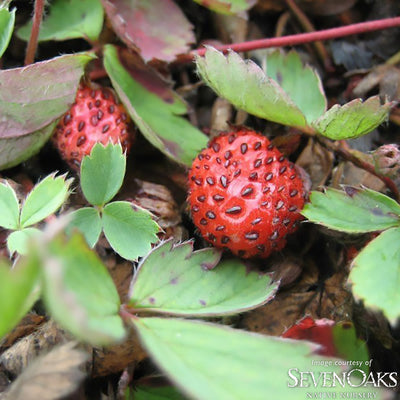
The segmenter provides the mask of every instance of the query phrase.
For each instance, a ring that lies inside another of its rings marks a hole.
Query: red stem
[[[244,52],[259,49],[263,49],[273,47],[291,46],[301,44],[317,41],[327,40],[384,29],[400,26],[400,17],[390,18],[354,24],[342,27],[337,27],[329,29],[317,31],[272,38],[267,38],[256,40],[246,42],[215,46],[217,50],[224,52],[231,50],[238,52]],[[178,62],[192,61],[195,55],[203,56],[207,49],[203,47],[192,51],[185,55],[179,57]]]
[[[43,14],[44,12],[45,0],[35,0],[33,21],[30,38],[27,46],[25,59],[24,64],[29,65],[34,62],[35,55],[37,47],[40,27],[42,20]]]

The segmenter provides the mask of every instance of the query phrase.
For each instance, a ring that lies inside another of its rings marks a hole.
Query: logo
[[[368,389],[385,388],[393,388],[397,386],[400,378],[397,372],[381,372],[369,371],[373,360],[365,361],[329,360],[312,360],[312,366],[325,367],[328,371],[303,371],[298,368],[292,368],[288,370],[288,377],[287,386],[290,388],[301,388],[305,389],[305,398],[310,399],[373,399],[377,397],[376,391]],[[347,367],[348,369],[341,372],[336,372],[337,367]]]

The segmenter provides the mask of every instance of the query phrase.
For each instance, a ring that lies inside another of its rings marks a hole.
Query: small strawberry
[[[287,160],[270,142],[267,138],[251,130],[240,128],[233,132],[223,133],[211,141],[206,149],[202,151],[194,161],[189,174],[189,200],[193,220],[203,237],[217,247],[230,249],[233,253],[245,258],[254,257],[268,257],[271,252],[281,250],[286,245],[286,235],[296,230],[298,221],[303,217],[299,212],[303,207],[306,195],[302,180],[294,164]]]
[[[69,165],[73,170],[79,170],[83,156],[90,154],[92,148],[98,141],[106,145],[110,140],[114,143],[120,142],[124,150],[128,152],[131,145],[131,137],[129,133],[129,119],[123,105],[118,102],[112,89],[104,87],[91,87],[81,84],[77,92],[75,102],[68,111],[61,119],[55,129],[53,137],[53,142],[58,149],[62,157]]]

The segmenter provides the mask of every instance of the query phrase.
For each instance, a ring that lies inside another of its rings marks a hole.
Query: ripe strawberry
[[[189,174],[189,200],[193,221],[205,239],[217,247],[230,249],[233,253],[245,258],[254,257],[267,257],[272,252],[282,249],[286,243],[286,235],[296,229],[297,223],[302,217],[299,212],[303,207],[306,195],[303,183],[293,163],[289,161],[273,146],[267,138],[251,130],[241,128],[236,131],[223,133],[211,141],[206,149],[202,151],[194,161]]]
[[[118,103],[115,95],[111,88],[99,87],[94,88],[81,84],[77,92],[75,102],[70,109],[61,119],[55,129],[53,137],[53,142],[58,149],[62,157],[69,165],[73,170],[79,170],[83,156],[90,154],[92,148],[98,141],[106,145],[110,140],[114,143],[120,141],[124,150],[128,152],[131,145],[131,138],[129,132],[129,119],[125,110],[122,104]]]

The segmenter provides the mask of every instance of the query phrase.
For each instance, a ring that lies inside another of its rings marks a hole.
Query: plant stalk
[[[238,52],[243,52],[274,47],[292,46],[311,42],[327,40],[374,31],[386,29],[400,26],[400,17],[393,17],[384,19],[358,23],[346,26],[317,31],[271,38],[267,38],[244,42],[215,46],[216,49],[225,53],[231,50]],[[185,54],[178,57],[177,63],[191,62],[196,55],[203,57],[207,49],[202,47]]]
[[[29,40],[26,51],[24,65],[31,65],[34,61],[35,55],[37,48],[39,32],[44,12],[45,0],[35,0],[34,8],[34,12],[31,32]]]

